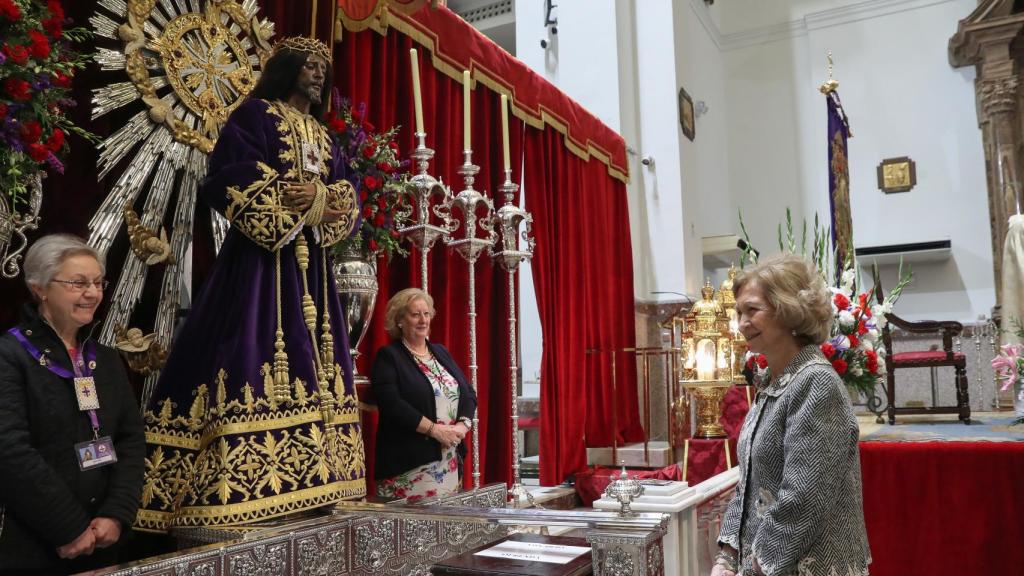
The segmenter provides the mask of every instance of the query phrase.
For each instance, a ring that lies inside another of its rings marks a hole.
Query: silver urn
[[[333,272],[348,332],[350,350],[353,361],[353,370],[354,382],[362,401],[368,392],[369,380],[355,369],[355,361],[360,355],[358,348],[367,331],[368,325],[372,317],[378,291],[376,263],[374,258],[357,249],[346,249],[336,253]]]

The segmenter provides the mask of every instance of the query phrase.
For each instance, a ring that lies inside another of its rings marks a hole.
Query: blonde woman
[[[377,439],[375,475],[378,495],[415,501],[425,497],[454,493],[458,490],[460,463],[465,454],[464,439],[472,427],[472,416],[476,408],[476,397],[466,378],[444,346],[429,340],[430,327],[435,311],[432,297],[421,289],[409,288],[399,292],[390,299],[385,314],[385,328],[394,341],[377,352],[371,373],[371,383],[380,414]]]
[[[766,356],[771,377],[766,386],[759,390],[739,436],[740,480],[723,518],[713,576],[754,575],[783,576],[867,576],[870,556],[863,515],[862,490],[858,444],[859,430],[841,379],[817,347],[829,336],[832,314],[829,292],[817,272],[802,257],[788,255],[772,258],[742,272],[734,281],[739,327],[751,351]]]

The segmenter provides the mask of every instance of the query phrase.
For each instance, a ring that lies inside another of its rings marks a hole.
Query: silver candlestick
[[[500,241],[491,250],[491,256],[508,272],[509,332],[509,379],[511,399],[512,455],[513,484],[508,493],[509,498],[508,507],[514,507],[522,500],[527,500],[530,505],[537,506],[532,496],[521,483],[518,432],[518,368],[517,364],[519,353],[517,329],[517,315],[515,281],[515,276],[520,264],[528,261],[532,258],[535,242],[532,236],[532,215],[515,205],[515,195],[520,187],[511,180],[511,169],[505,169],[505,180],[500,189],[505,199],[505,204],[496,212],[495,225],[500,235]],[[525,223],[525,229],[520,235],[520,224]],[[520,238],[525,245],[520,247]]]
[[[396,215],[411,225],[399,228],[398,232],[419,250],[422,289],[429,292],[428,275],[428,255],[436,240],[440,238],[447,242],[453,226],[450,213],[452,194],[451,189],[428,173],[429,162],[434,157],[435,151],[425,146],[426,133],[416,132],[418,144],[410,156],[416,161],[417,172],[410,180],[415,186],[409,193],[413,206],[409,206]],[[432,219],[431,214],[435,216],[436,220]],[[431,222],[439,221],[440,225]]]
[[[450,235],[445,237],[445,242],[468,262],[468,287],[470,354],[470,372],[471,384],[475,394],[478,389],[476,342],[475,271],[475,263],[484,250],[493,246],[497,236],[494,230],[493,218],[494,208],[492,200],[473,188],[475,177],[481,168],[471,163],[472,151],[467,149],[464,153],[464,163],[458,171],[464,178],[465,188],[453,199],[452,208],[457,207],[461,213],[462,238],[455,239]],[[479,452],[479,427],[478,410],[474,410],[472,433],[473,437],[473,481],[474,489],[480,489]],[[453,225],[449,232],[454,233],[461,223],[453,218]],[[477,228],[482,231],[483,237],[478,237]],[[483,207],[483,214],[478,214],[479,206]]]

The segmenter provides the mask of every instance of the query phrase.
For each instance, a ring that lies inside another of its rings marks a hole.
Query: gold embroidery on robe
[[[294,396],[282,406],[247,382],[241,389],[239,398],[226,399],[225,386],[228,376],[223,369],[217,375],[212,403],[205,384],[198,387],[191,408],[175,417],[176,406],[168,398],[154,404],[159,408],[145,412],[146,439],[151,448],[145,460],[145,480],[136,528],[146,531],[166,531],[169,527],[242,524],[365,494],[365,463],[356,396],[341,394],[337,409],[325,419],[318,392],[307,393],[305,382],[294,379]],[[335,365],[338,375],[342,367]]]
[[[283,205],[281,188],[283,184],[278,178],[278,173],[263,162],[257,162],[257,166],[261,173],[260,177],[242,190],[234,186],[227,187],[228,203],[224,213],[228,221],[247,237],[260,246],[269,250],[276,250],[286,243],[302,225],[302,221],[298,213]]]

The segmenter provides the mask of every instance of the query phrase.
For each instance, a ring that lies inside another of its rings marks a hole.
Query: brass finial
[[[827,53],[827,64],[828,80],[819,86],[819,90],[824,94],[829,94],[835,91],[839,85],[838,81],[833,78],[834,63],[831,49]]]

